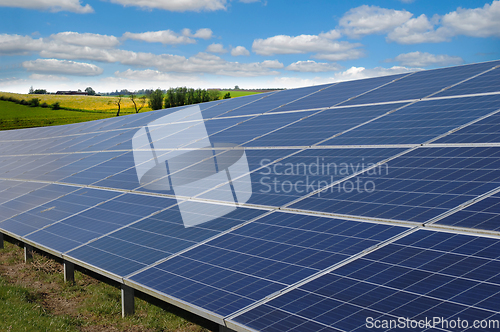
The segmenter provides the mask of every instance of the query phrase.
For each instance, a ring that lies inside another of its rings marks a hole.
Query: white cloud
[[[291,54],[318,53],[313,57],[320,59],[324,59],[334,61],[359,58],[364,53],[356,48],[362,45],[355,42],[355,44],[343,41],[339,42],[332,41],[330,38],[327,38],[322,35],[300,35],[295,37],[284,35],[280,35],[264,39],[257,39],[253,41],[252,50],[257,54],[267,56],[277,54]]]
[[[430,42],[435,43],[449,40],[450,36],[450,32],[443,28],[435,29],[435,25],[429,20],[425,14],[423,14],[418,17],[409,20],[401,26],[396,28],[387,35],[386,40],[396,42],[400,44],[412,44]],[[438,17],[435,17],[433,21],[439,21]]]
[[[22,65],[27,70],[33,72],[40,73],[57,74],[61,74],[81,76],[96,76],[102,74],[103,69],[93,64],[83,63],[65,60],[49,59],[38,59],[36,60],[23,62]]]
[[[319,37],[323,38],[332,39],[339,39],[342,35],[340,31],[336,30],[331,30],[325,33],[321,33],[320,32]]]
[[[394,66],[390,68],[379,67],[368,69],[361,67],[352,67],[342,72],[334,73],[333,82],[354,80],[375,77],[392,75],[404,73],[419,70],[419,69],[403,67],[401,66]]]
[[[22,0],[18,1],[6,0],[0,0],[0,7],[11,7],[28,9],[43,10],[48,10],[54,12],[66,11],[85,14],[86,13],[92,13],[94,12],[93,8],[89,5],[82,6],[79,0]]]
[[[184,35],[180,35],[170,30],[164,30],[160,31],[152,31],[141,33],[136,33],[126,32],[123,34],[123,38],[126,39],[138,40],[152,43],[156,42],[158,43],[174,45],[179,44],[193,44],[197,42],[195,40]]]
[[[166,73],[156,70],[133,70],[129,69],[123,72],[116,71],[114,74],[116,78],[120,78],[137,81],[153,82],[157,81],[162,82],[168,82],[174,80],[181,80],[183,79],[189,81],[193,80],[193,77],[188,75],[174,75]]]
[[[362,5],[362,6],[351,9],[340,19],[339,24],[343,28],[342,32],[347,35],[353,38],[357,38],[366,35],[384,33],[388,32],[406,22],[411,18],[413,14],[405,10],[397,10],[381,8],[377,6]]]
[[[324,63],[320,63],[310,60],[305,61],[299,61],[291,64],[285,68],[286,70],[300,72],[326,72],[339,70],[340,66],[336,64]]]
[[[53,40],[68,44],[82,46],[104,48],[112,48],[118,46],[120,42],[115,36],[104,35],[88,33],[66,32],[62,32],[60,33],[51,35],[50,38]]]
[[[412,3],[416,0],[398,0],[401,1],[403,3],[408,3],[406,4]]]
[[[467,9],[459,8],[455,11],[447,14],[442,17],[442,25],[452,31],[454,35],[463,35],[477,37],[500,37],[500,1],[493,1],[491,5],[485,4],[483,8]]]
[[[196,31],[195,34],[192,34],[190,29],[184,29],[182,30],[182,34],[187,37],[199,38],[204,39],[208,39],[212,38],[213,34],[212,30],[207,28],[203,28]]]
[[[413,44],[429,42],[435,43],[439,42],[448,41],[453,37],[460,35],[476,37],[500,37],[500,1],[496,0],[489,4],[485,4],[482,8],[468,9],[460,8],[441,17],[436,14],[430,21],[424,13],[417,18],[413,18],[396,28],[387,35],[387,41],[393,41],[402,44]]]
[[[227,52],[226,48],[225,50],[223,44],[213,43],[207,47],[206,52],[222,54],[227,53]]]
[[[28,36],[1,34],[0,37],[0,55],[25,55],[31,52],[35,52],[40,51],[43,47],[44,43],[42,39],[34,39]]]
[[[418,67],[424,67],[436,65],[438,66],[457,65],[464,63],[463,59],[457,56],[441,55],[436,55],[425,52],[421,52],[417,51],[399,55],[393,59],[388,61],[395,62],[399,62],[401,66]]]
[[[35,80],[46,81],[51,81],[58,82],[65,81],[69,81],[69,78],[62,76],[51,75],[39,74],[31,74],[29,77],[29,79]]]
[[[249,56],[250,54],[250,53],[245,47],[241,46],[237,46],[231,50],[231,55],[234,56]]]
[[[193,11],[199,12],[200,11],[208,11],[225,10],[227,1],[225,0],[110,0],[111,2],[116,4],[120,4],[124,6],[134,6],[144,8],[152,8],[178,12]]]

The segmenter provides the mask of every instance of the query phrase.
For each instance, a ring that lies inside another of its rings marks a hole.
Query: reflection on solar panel
[[[359,331],[382,327],[386,330],[413,328],[416,321],[441,318],[417,330],[465,331],[477,320],[482,331],[500,326],[500,76],[499,61],[281,91],[71,125],[0,132],[0,232],[62,258],[68,264],[77,264],[130,287],[171,303],[231,329],[242,331]],[[469,325],[453,326],[459,319]]]

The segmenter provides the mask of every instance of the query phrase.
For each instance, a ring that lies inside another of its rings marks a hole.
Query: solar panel
[[[311,112],[305,113],[301,112],[295,113],[303,116],[302,120],[294,122],[290,121],[288,125],[248,142],[242,145],[250,147],[273,146],[308,146],[317,144],[352,128],[362,125],[366,122],[372,121],[388,112],[398,109],[406,104],[400,103],[396,104],[374,105],[361,107],[335,108],[312,113]]]
[[[404,231],[404,227],[381,225],[342,220],[291,214],[273,213],[238,229],[158,264],[130,277],[132,281],[189,302],[223,316],[228,315],[248,305],[345,259]]]
[[[437,97],[448,96],[481,93],[496,92],[500,91],[500,69],[497,65],[497,68],[465,82],[437,94],[434,96]]]
[[[352,81],[342,82],[329,86],[324,86],[317,92],[311,95],[282,106],[277,109],[272,110],[271,112],[279,112],[295,110],[312,109],[321,109],[327,107],[332,107],[357,96],[365,93],[408,75],[409,74],[401,74],[367,79],[359,81]]]
[[[437,316],[447,319],[489,319],[494,323],[500,316],[500,218],[500,172],[498,67],[499,61],[280,91],[69,125],[0,132],[0,231],[18,240],[238,331],[357,331],[374,329],[370,324],[408,318],[405,322]],[[436,330],[455,330],[441,325]]]
[[[460,227],[478,229],[497,231],[500,229],[500,194],[494,194],[463,209],[455,212],[437,221],[436,224],[447,225],[456,227]]]
[[[426,97],[452,85],[457,84],[464,80],[469,79],[474,76],[482,73],[500,64],[500,61],[493,61],[484,63],[455,67],[446,68],[437,70],[420,71],[408,76],[404,77],[397,81],[346,102],[342,105],[352,105],[381,102],[416,99],[420,99]]]
[[[425,222],[453,208],[500,186],[500,148],[443,147],[436,148],[418,148],[388,162],[382,170],[375,169],[372,175],[362,174],[343,183],[290,205],[290,208],[341,214],[420,222]],[[370,184],[369,190],[357,190],[356,183]]]
[[[355,331],[373,328],[394,320],[396,325],[390,327],[403,330],[414,328],[406,319],[417,321],[439,317],[440,321],[426,327],[441,330],[454,330],[442,320],[452,321],[456,324],[459,318],[472,326],[474,320],[498,319],[498,303],[500,295],[500,279],[499,269],[500,241],[496,239],[421,230],[409,235],[348,264],[310,281],[248,311],[233,318],[234,321],[254,329],[263,331],[304,330],[310,327],[320,331]]]
[[[420,144],[477,119],[499,109],[500,95],[450,99],[441,99],[424,101],[403,107],[388,115],[332,139],[320,143],[320,145],[356,145],[373,144],[374,140],[378,144]]]

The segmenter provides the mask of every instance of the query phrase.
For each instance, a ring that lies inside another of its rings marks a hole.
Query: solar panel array
[[[0,231],[26,243],[186,309],[237,331],[369,331],[373,322],[391,322],[403,317],[415,321],[439,316],[452,321],[500,321],[500,61],[484,63],[282,91],[70,125],[0,132]],[[420,330],[467,330],[470,326],[457,328],[442,324]]]

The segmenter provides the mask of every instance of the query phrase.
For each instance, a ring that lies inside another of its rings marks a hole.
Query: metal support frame
[[[135,310],[134,299],[134,289],[122,283],[121,287],[121,291],[122,313],[122,317],[133,315]]]
[[[0,249],[4,249],[4,237],[3,233],[0,233]]]
[[[74,264],[70,262],[65,260],[63,263],[64,271],[64,281],[74,283],[75,280],[74,275]]]
[[[219,332],[235,332],[235,331],[224,325],[219,325]]]
[[[30,245],[25,243],[24,246],[24,258],[25,262],[27,262],[33,259],[33,247]]]

